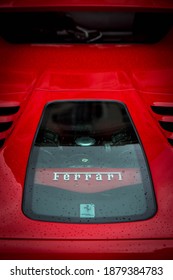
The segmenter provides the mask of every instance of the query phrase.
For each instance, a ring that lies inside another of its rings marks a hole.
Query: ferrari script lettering
[[[86,181],[88,181],[92,179],[94,179],[97,181],[102,181],[106,179],[109,181],[116,179],[117,179],[120,181],[122,180],[122,176],[121,172],[109,172],[111,173],[105,172],[91,172],[87,173],[83,172],[53,172],[53,181],[64,180],[64,181],[68,181],[72,180],[77,181],[82,179]]]

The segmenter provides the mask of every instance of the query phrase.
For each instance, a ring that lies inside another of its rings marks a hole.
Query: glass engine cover
[[[138,136],[125,105],[119,102],[107,101],[57,101],[46,105],[35,138],[32,148],[28,165],[23,201],[23,211],[29,218],[37,220],[71,223],[109,223],[131,221],[146,219],[154,215],[156,207],[153,189],[147,164]]]

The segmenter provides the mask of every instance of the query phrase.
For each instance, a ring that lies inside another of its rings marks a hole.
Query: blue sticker
[[[94,218],[95,216],[95,205],[93,204],[80,204],[80,218]]]

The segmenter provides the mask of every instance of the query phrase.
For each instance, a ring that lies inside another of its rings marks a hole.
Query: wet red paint
[[[43,0],[40,2],[33,0],[24,0],[26,1],[18,0],[13,0],[15,1],[7,0],[3,0],[1,4],[0,3],[0,7],[5,8],[48,8],[52,7],[57,9],[66,7],[68,9],[69,7],[74,8],[91,8],[96,7],[98,10],[98,7],[104,8],[132,8],[145,9],[149,8],[158,9],[168,9],[173,8],[173,4],[171,0],[152,0],[154,1],[148,0],[108,0],[110,1],[104,0],[82,0],[84,1],[78,0]]]
[[[159,124],[160,116],[152,111],[151,107],[155,102],[173,104],[173,32],[171,31],[160,43],[149,45],[51,45],[11,45],[1,40],[0,45],[0,104],[20,104],[20,109],[13,117],[13,124],[4,134],[0,133],[0,138],[6,138],[5,142],[0,151],[0,258],[7,258],[75,258],[128,258],[132,259],[143,258],[173,258],[173,174],[172,170],[173,162],[173,146],[167,141],[168,137],[172,137],[172,133],[165,131]],[[119,100],[125,104],[132,118],[141,140],[150,168],[158,207],[156,215],[147,221],[130,222],[113,224],[95,224],[90,225],[80,224],[67,224],[48,222],[39,222],[28,219],[22,212],[21,208],[24,183],[27,165],[31,147],[45,104],[57,100]],[[3,1],[7,7],[11,1]],[[15,1],[13,6],[17,5],[21,1]],[[166,1],[170,7],[171,1]]]

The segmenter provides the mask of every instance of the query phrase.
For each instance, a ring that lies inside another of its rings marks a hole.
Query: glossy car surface
[[[0,151],[0,259],[7,259],[52,259],[148,259],[172,259],[173,254],[173,99],[173,30],[171,29],[162,40],[154,44],[43,44],[17,44],[7,43],[4,39],[0,40],[0,139],[1,146]],[[139,136],[146,156],[151,174],[157,206],[157,212],[152,218],[142,221],[101,224],[74,224],[38,221],[27,218],[22,211],[22,200],[27,167],[32,145],[44,107],[48,103],[55,101],[66,101],[69,100],[76,101],[91,100],[98,100],[119,101],[126,105]],[[149,9],[167,10],[172,8],[172,1],[161,1],[158,5],[150,4],[150,1],[142,1],[139,7],[136,0],[123,5],[121,0],[117,6],[112,4],[113,8],[127,9],[132,6],[139,9]],[[11,1],[6,1],[0,6],[2,11],[11,8],[28,8],[27,1],[25,5],[16,0],[11,7]],[[107,6],[106,1],[95,1],[95,5],[101,9]],[[59,8],[55,1],[51,1],[49,6]],[[48,1],[43,1],[44,5],[49,7]],[[80,8],[80,3],[76,4],[71,5]],[[36,6],[33,0],[32,7]],[[61,8],[65,8],[61,2]]]

